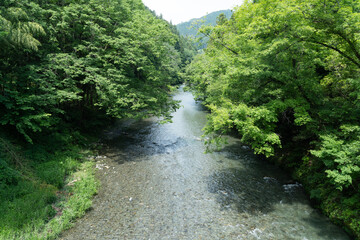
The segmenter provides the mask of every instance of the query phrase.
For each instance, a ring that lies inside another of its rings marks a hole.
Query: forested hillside
[[[232,11],[230,10],[220,10],[222,11],[217,11],[206,15],[206,16],[196,19],[191,19],[191,20],[187,22],[181,23],[176,26],[179,32],[182,36],[187,38],[193,40],[197,49],[202,49],[206,47],[208,41],[208,37],[201,34],[197,31],[203,26],[216,26],[219,15],[223,15],[223,16],[228,19],[232,16]],[[198,40],[196,40],[199,39],[199,43]]]
[[[216,27],[204,27],[201,31],[210,37],[210,42],[204,54],[198,55],[187,70],[189,82],[197,97],[212,111],[205,132],[211,137],[209,143],[220,143],[222,135],[234,131],[240,134],[242,142],[249,145],[256,153],[272,159],[292,171],[295,178],[302,182],[313,200],[333,221],[344,226],[355,235],[360,238],[360,108],[360,87],[359,83],[360,51],[359,38],[360,24],[360,1],[311,0],[307,1],[293,0],[282,1],[268,0],[247,2],[235,10],[230,20],[221,19]]]
[[[182,67],[191,60],[193,53],[192,46],[179,36],[176,27],[157,17],[144,6],[141,0],[69,0],[53,1],[5,0],[0,2],[0,195],[0,239],[23,239],[54,238],[61,230],[70,227],[72,219],[81,215],[91,206],[90,196],[96,192],[96,184],[93,178],[91,163],[83,162],[82,148],[90,142],[83,135],[92,135],[97,126],[102,126],[114,118],[143,118],[149,116],[158,116],[168,121],[171,112],[178,107],[178,103],[170,99],[171,86],[181,82]],[[79,170],[83,170],[78,177],[84,180],[71,182],[66,177]],[[72,194],[69,203],[58,203],[59,198],[67,200]],[[53,219],[54,215],[62,217]]]
[[[189,20],[189,21],[178,24],[176,26],[179,32],[182,36],[196,37],[196,36],[198,32],[197,30],[203,25],[208,25],[215,26],[217,23],[217,18],[220,14],[224,14],[228,19],[230,18],[232,14],[232,10],[220,10],[222,11],[218,11],[211,13],[210,13],[203,17]],[[198,24],[200,26],[194,26]]]

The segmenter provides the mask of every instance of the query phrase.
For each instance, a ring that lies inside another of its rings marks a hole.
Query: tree
[[[9,48],[24,48],[34,50],[36,51],[41,44],[35,37],[37,35],[43,35],[45,34],[44,30],[41,25],[35,22],[31,22],[26,12],[22,9],[13,7],[14,8],[6,8],[1,11],[0,20],[0,28],[2,33],[0,36],[0,43],[6,48],[2,48],[2,51],[6,51]]]
[[[83,123],[91,116],[103,116],[121,118],[126,117],[141,118],[154,115],[168,118],[178,104],[169,97],[170,85],[181,82],[180,73],[185,57],[183,48],[176,49],[180,37],[166,21],[155,16],[138,0],[125,0],[97,1],[93,0],[77,1],[25,1],[3,2],[1,6],[0,31],[0,40],[6,47],[0,50],[1,61],[0,72],[2,79],[1,88],[0,109],[3,113],[0,117],[0,125],[13,126],[30,142],[34,133],[55,127],[64,122]]]
[[[233,130],[238,132],[243,143],[251,146],[254,152],[269,157],[274,156],[284,165],[292,169],[310,189],[311,196],[327,204],[324,209],[341,221],[359,235],[355,206],[349,202],[359,201],[360,165],[358,147],[358,134],[360,110],[359,99],[359,56],[359,5],[358,1],[313,0],[309,1],[291,0],[284,1],[263,0],[247,2],[235,10],[230,20],[215,27],[207,27],[200,30],[209,36],[210,41],[205,53],[197,57],[187,69],[189,82],[197,97],[203,100],[211,111],[205,131],[210,137],[210,142],[219,143],[219,137]],[[348,210],[340,214],[339,206],[347,206]]]

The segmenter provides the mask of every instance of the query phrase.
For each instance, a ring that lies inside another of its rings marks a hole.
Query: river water
[[[209,154],[204,154],[205,149],[204,144],[200,139],[207,115],[201,105],[195,102],[192,95],[181,90],[173,97],[182,102],[183,107],[173,114],[173,123],[160,125],[154,118],[141,121],[123,121],[106,134],[105,144],[107,148],[101,157],[97,158],[98,175],[101,181],[102,187],[99,193],[95,198],[93,208],[86,216],[78,221],[75,227],[64,234],[60,239],[150,239],[154,240],[167,239],[265,239],[308,240],[350,239],[345,233],[309,205],[309,202],[300,184],[293,183],[287,174],[273,165],[257,158],[235,138],[229,137],[229,144],[221,151]]]

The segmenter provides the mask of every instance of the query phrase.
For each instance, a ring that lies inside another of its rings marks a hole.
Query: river
[[[182,101],[182,107],[173,116],[173,123],[159,125],[155,118],[141,121],[123,121],[106,134],[104,142],[107,147],[101,157],[97,158],[98,175],[102,186],[99,194],[95,197],[92,210],[83,218],[78,221],[75,227],[64,234],[60,239],[145,239],[149,240],[172,239],[239,239],[249,240],[253,239],[320,240],[341,240],[350,239],[340,228],[330,223],[328,219],[312,208],[300,184],[292,183],[290,178],[286,173],[275,166],[257,158],[247,147],[241,145],[238,139],[229,137],[229,143],[222,151],[206,154],[204,144],[200,139],[207,115],[202,106],[194,101],[192,94],[180,90],[173,98]]]

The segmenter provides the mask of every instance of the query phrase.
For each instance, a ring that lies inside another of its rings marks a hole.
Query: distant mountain
[[[232,11],[230,10],[221,10],[209,14],[200,18],[192,19],[190,21],[178,24],[176,26],[180,34],[184,36],[195,37],[196,37],[197,33],[197,28],[198,28],[203,25],[210,25],[215,26],[216,24],[217,17],[222,13],[229,19],[232,15]],[[194,28],[191,27],[198,22],[201,22],[201,20],[204,20],[204,23],[201,23],[198,27]]]

